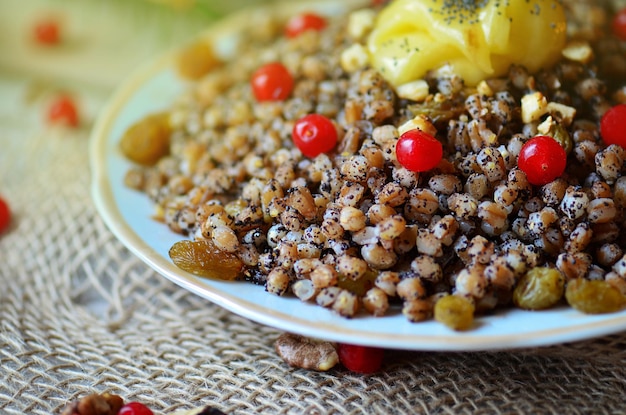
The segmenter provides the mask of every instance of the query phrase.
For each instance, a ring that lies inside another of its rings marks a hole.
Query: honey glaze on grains
[[[584,1],[498,1],[464,2],[397,0],[382,8],[366,8],[341,16],[325,16],[325,27],[306,30],[293,37],[284,36],[286,21],[268,15],[243,32],[244,40],[236,57],[202,76],[169,110],[167,128],[150,128],[169,149],[156,162],[130,170],[126,184],[146,193],[156,204],[156,216],[174,231],[190,238],[173,246],[172,260],[203,276],[247,279],[264,286],[270,295],[294,296],[350,318],[364,313],[383,317],[398,307],[410,322],[434,319],[456,330],[472,329],[474,317],[502,307],[541,308],[568,304],[584,312],[608,312],[622,309],[626,292],[625,218],[626,200],[626,151],[619,136],[619,114],[626,102],[626,56],[624,43],[604,26],[584,18],[600,12],[609,22],[612,12]],[[293,78],[293,88],[279,100],[257,101],[250,85],[254,72],[271,62],[281,63]],[[324,121],[322,140],[306,151],[293,127],[312,116]],[[412,159],[414,144],[435,144],[424,159]],[[558,149],[558,164],[540,152],[540,148]],[[564,39],[566,12],[572,39]],[[530,45],[516,47],[521,32]],[[532,59],[512,64],[507,58]],[[410,147],[397,148],[408,136]],[[519,23],[529,27],[520,32]]]

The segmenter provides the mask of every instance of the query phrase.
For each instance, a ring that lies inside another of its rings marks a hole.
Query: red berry
[[[396,157],[399,163],[408,170],[418,172],[422,172],[430,170],[438,165],[443,155],[443,148],[441,143],[431,135],[422,131],[417,129],[413,129],[402,134],[396,145]]]
[[[290,94],[293,88],[294,80],[292,76],[286,67],[280,63],[274,62],[262,66],[256,70],[252,77],[251,82],[252,89],[257,101],[281,101],[286,99]]]
[[[63,124],[68,126],[75,127],[79,125],[78,111],[73,99],[66,95],[62,95],[51,101],[47,114],[47,119],[50,124]]]
[[[10,223],[11,219],[11,212],[9,207],[7,203],[1,197],[0,200],[0,233],[7,229]]]
[[[626,7],[617,12],[614,17],[612,23],[612,27],[614,35],[620,39],[626,41]]]
[[[60,28],[58,20],[52,18],[48,18],[40,21],[35,24],[34,31],[34,37],[36,41],[40,44],[48,46],[58,44],[60,41]]]
[[[600,125],[601,136],[606,145],[616,144],[626,149],[626,104],[619,104],[606,111],[601,120]]]
[[[292,136],[294,142],[303,154],[308,157],[313,158],[320,154],[328,152],[334,148],[338,140],[337,133],[335,126],[331,120],[322,115],[316,114],[309,114],[298,120],[293,127]]]
[[[566,166],[567,154],[561,145],[551,137],[547,136],[536,136],[524,144],[521,149],[518,159],[518,166],[526,175],[529,182],[534,185],[544,185],[551,182],[558,177],[562,175]]]
[[[291,18],[287,23],[285,30],[285,35],[288,37],[293,38],[308,30],[313,30],[320,31],[325,28],[327,23],[325,18],[313,13],[302,13],[304,14],[297,15]]]
[[[340,343],[338,346],[338,353],[340,361],[347,369],[354,372],[367,374],[376,372],[381,368],[384,355],[384,349],[373,347],[346,344]]]
[[[137,402],[129,402],[122,407],[119,411],[117,415],[153,415],[153,412],[147,407],[141,403]]]

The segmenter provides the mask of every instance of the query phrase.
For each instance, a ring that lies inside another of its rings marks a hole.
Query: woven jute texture
[[[461,353],[389,352],[382,372],[371,376],[355,375],[339,367],[325,374],[290,368],[274,353],[273,344],[279,332],[238,317],[170,283],[143,264],[118,242],[99,218],[90,196],[87,127],[74,133],[48,132],[36,126],[24,133],[11,120],[3,119],[0,141],[0,192],[14,209],[14,221],[9,231],[0,236],[0,414],[57,414],[67,402],[93,392],[109,392],[146,403],[158,414],[210,404],[230,414],[266,413],[271,414],[411,414],[422,413],[445,414],[626,414],[626,334],[563,346],[499,352]],[[28,119],[20,121],[20,125],[32,123]]]

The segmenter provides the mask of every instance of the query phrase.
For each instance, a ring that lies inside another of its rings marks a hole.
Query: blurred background
[[[242,8],[272,3],[270,0],[0,0],[0,197],[22,187],[20,177],[30,174],[28,162],[38,157],[48,157],[50,146],[79,145],[85,149],[93,123],[117,87],[137,68],[149,62],[164,51],[182,45],[217,19]]]
[[[133,69],[162,50],[181,44],[214,20],[238,9],[271,2],[270,0],[37,0],[0,0],[0,75],[9,73],[32,74],[60,81],[64,80],[113,87]],[[37,39],[37,31],[47,24],[57,24],[58,40],[53,44]]]
[[[26,208],[21,200],[28,183],[36,178],[39,170],[43,171],[56,164],[71,163],[82,180],[81,198],[89,200],[88,180],[90,175],[87,161],[89,137],[95,121],[118,86],[134,71],[165,51],[184,44],[217,19],[242,8],[271,3],[270,0],[0,0],[0,198],[4,199],[14,212],[23,212]],[[69,161],[78,151],[80,163]]]

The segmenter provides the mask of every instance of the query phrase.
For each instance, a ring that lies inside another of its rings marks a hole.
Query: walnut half
[[[336,365],[340,360],[334,345],[330,342],[312,339],[302,336],[288,333],[284,333],[275,341],[275,350],[280,357],[291,366],[310,370],[327,371]]]
[[[120,396],[107,393],[101,394],[91,394],[86,396],[75,402],[68,404],[61,413],[61,415],[117,415],[117,414],[123,405],[123,400]]]

